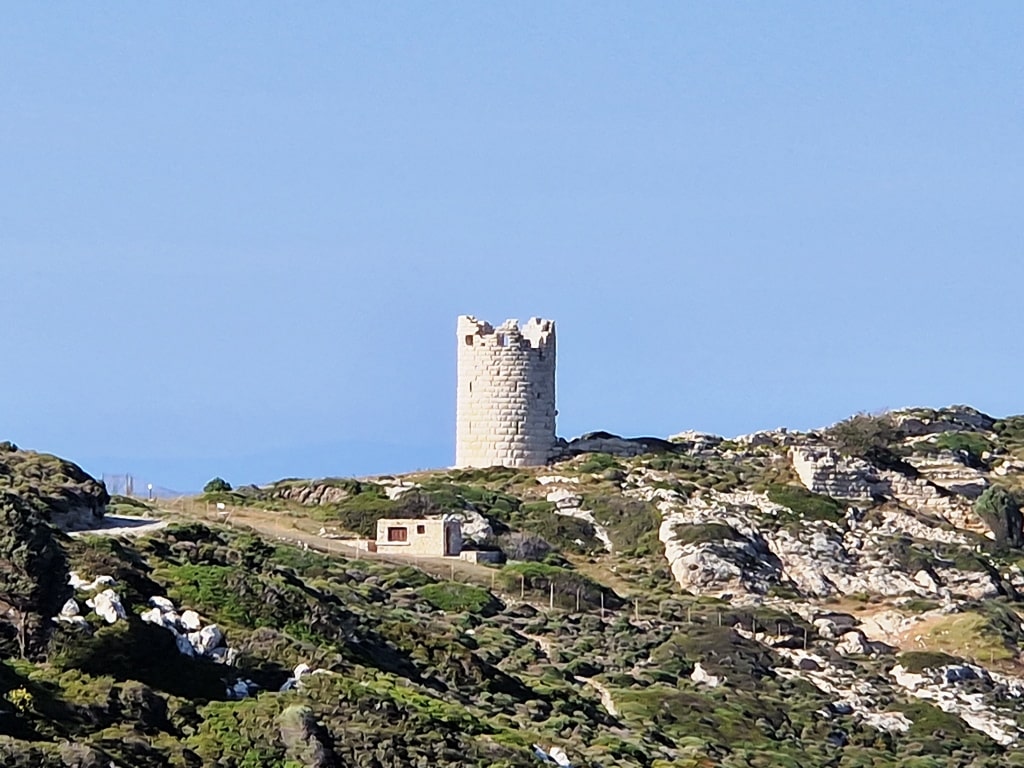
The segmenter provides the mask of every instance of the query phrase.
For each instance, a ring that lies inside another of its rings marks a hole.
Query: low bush
[[[829,496],[813,493],[801,487],[793,485],[773,484],[768,487],[767,494],[769,500],[792,511],[794,517],[804,520],[822,520],[834,522],[838,522],[843,519],[845,510],[842,504]]]
[[[600,453],[587,454],[585,459],[577,466],[578,471],[585,473],[592,473],[597,474],[609,469],[615,469],[620,470],[624,468],[616,457],[610,454]]]
[[[449,613],[458,613],[467,612],[485,616],[493,616],[499,611],[501,606],[498,600],[487,590],[481,587],[455,582],[442,582],[425,585],[417,591],[426,601],[439,610]]]

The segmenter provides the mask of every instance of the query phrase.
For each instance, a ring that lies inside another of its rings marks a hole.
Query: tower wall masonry
[[[546,464],[555,445],[555,327],[553,321],[532,318],[520,328],[517,320],[508,320],[497,328],[469,316],[459,316],[457,327],[458,361],[456,467],[533,466]]]

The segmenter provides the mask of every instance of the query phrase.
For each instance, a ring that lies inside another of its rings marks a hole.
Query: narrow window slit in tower
[[[466,335],[465,338],[465,344],[468,346],[473,346],[473,336],[471,335]]]
[[[507,338],[505,334],[497,334],[497,345],[500,347],[504,347],[508,346]]]

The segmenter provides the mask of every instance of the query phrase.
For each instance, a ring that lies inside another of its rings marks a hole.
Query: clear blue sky
[[[189,491],[218,473],[236,484],[282,477],[395,471],[448,464],[454,456],[455,315],[466,312],[494,321],[539,314],[558,321],[560,435],[595,430],[664,435],[690,428],[733,434],[780,426],[814,428],[861,410],[966,402],[998,415],[1024,411],[1024,311],[1024,5],[1017,3],[224,3],[9,5],[0,28],[0,353],[0,438],[75,458],[93,473],[130,471],[161,486]]]

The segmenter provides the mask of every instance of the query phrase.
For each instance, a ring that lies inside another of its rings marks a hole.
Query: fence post
[[[524,599],[525,591],[525,575],[521,575],[521,585],[520,596],[521,600]]]
[[[576,594],[575,609],[578,614],[580,612],[581,596],[581,588],[577,586]]]
[[[602,589],[599,594],[600,594],[600,613],[602,621],[605,619],[605,595]]]
[[[554,598],[554,585],[553,581],[549,583],[549,611],[553,610]]]

